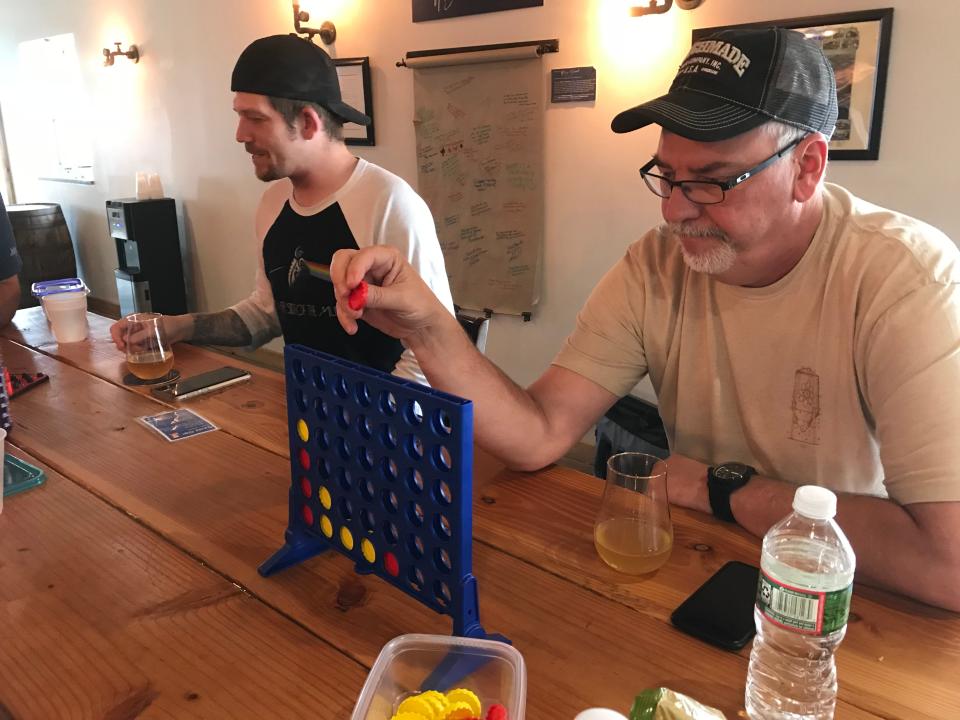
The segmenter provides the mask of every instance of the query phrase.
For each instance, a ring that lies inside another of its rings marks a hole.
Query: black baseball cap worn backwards
[[[295,34],[269,36],[253,41],[241,54],[232,73],[231,92],[242,92],[316,103],[344,121],[368,126],[371,121],[369,117],[343,102],[335,65],[328,54],[321,48]]]
[[[616,133],[629,132],[654,123],[673,133],[694,141],[712,142],[731,138],[773,120],[825,135],[829,139],[833,132],[838,116],[836,87],[833,69],[819,45],[798,32],[779,28],[723,30],[693,44],[667,94],[618,114],[611,123]]]

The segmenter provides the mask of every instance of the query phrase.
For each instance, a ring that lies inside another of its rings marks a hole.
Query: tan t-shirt
[[[750,463],[763,475],[800,484],[816,484],[842,491],[891,497],[899,503],[960,500],[960,251],[943,233],[915,219],[866,203],[836,185],[826,184],[824,217],[805,255],[788,275],[764,289],[729,286],[686,267],[676,242],[651,231],[632,246],[593,291],[554,364],[572,370],[621,397],[649,372],[672,451],[712,464],[733,460]]]

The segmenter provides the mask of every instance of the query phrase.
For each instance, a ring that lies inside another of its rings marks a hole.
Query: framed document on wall
[[[369,57],[335,59],[342,98],[345,103],[365,114],[372,120],[368,126],[348,122],[343,124],[343,134],[345,145],[375,145],[374,117],[373,111]]]
[[[543,6],[545,0],[412,0],[413,22],[419,22],[428,21],[460,16],[494,12],[506,10]]]

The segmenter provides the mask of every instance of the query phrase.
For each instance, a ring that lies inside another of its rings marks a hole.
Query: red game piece
[[[502,704],[492,704],[489,708],[485,720],[508,720],[507,710]]]
[[[386,552],[384,556],[384,567],[388,574],[394,577],[399,576],[399,565],[396,556],[391,552]]]
[[[364,281],[362,281],[349,293],[348,304],[351,309],[355,311],[359,311],[365,307],[368,291],[368,284]]]

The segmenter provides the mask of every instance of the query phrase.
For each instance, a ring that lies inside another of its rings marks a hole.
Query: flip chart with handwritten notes
[[[418,190],[433,212],[455,303],[461,307],[512,314],[530,313],[537,301],[543,230],[543,170],[544,72],[539,58],[416,68],[415,73],[415,118],[418,165]]]

